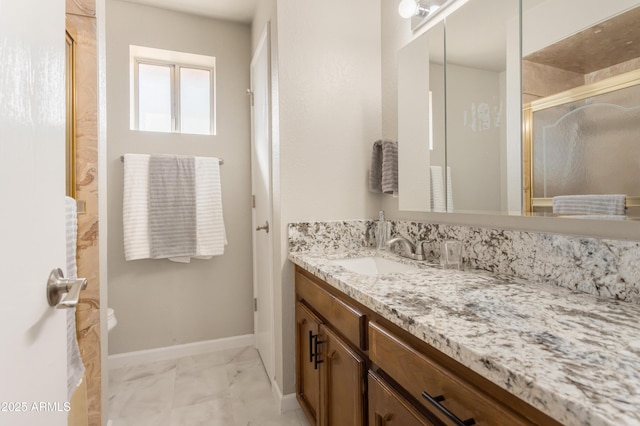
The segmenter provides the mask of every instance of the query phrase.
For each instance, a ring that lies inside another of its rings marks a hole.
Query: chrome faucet
[[[436,241],[434,240],[422,240],[417,243],[416,246],[415,254],[416,256],[420,256],[421,260],[425,260],[427,256],[426,252],[424,248],[424,244],[428,244],[433,243]]]
[[[419,243],[418,250],[416,250],[416,246],[410,241],[402,236],[398,236],[387,241],[386,246],[390,248],[393,244],[397,243],[401,243],[402,247],[403,247],[400,253],[399,252],[400,256],[416,260],[425,260],[425,256],[422,247],[422,242]]]

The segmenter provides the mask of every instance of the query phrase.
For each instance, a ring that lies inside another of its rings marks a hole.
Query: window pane
[[[138,73],[138,83],[139,89],[138,98],[139,130],[163,132],[172,132],[171,113],[171,66],[139,64]]]
[[[205,134],[211,134],[211,103],[210,99],[211,87],[211,78],[210,71],[190,68],[181,68],[180,73],[180,130],[182,133]]]

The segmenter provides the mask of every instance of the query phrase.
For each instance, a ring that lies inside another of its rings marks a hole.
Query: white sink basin
[[[355,258],[332,260],[332,263],[343,267],[352,272],[373,276],[390,273],[415,271],[419,269],[416,265],[406,264],[394,261],[389,259],[378,257],[362,257],[360,258]]]

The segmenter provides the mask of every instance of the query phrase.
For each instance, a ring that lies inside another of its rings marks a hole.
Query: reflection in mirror
[[[637,24],[640,20],[640,10],[636,1],[614,0],[606,2],[584,1],[577,10],[571,0],[555,1],[523,0],[523,97],[525,116],[524,155],[524,191],[525,211],[529,214],[579,215],[578,217],[611,219],[640,216],[637,197],[640,193],[636,178],[640,172],[638,161],[640,150],[636,141],[640,128],[640,32]],[[559,20],[555,26],[548,16],[571,16],[572,20]],[[545,32],[538,30],[544,22]]]
[[[451,191],[454,202],[450,202],[448,211],[492,213],[513,212],[521,214],[520,134],[519,35],[519,3],[509,0],[475,0],[466,4],[446,19],[446,92],[447,142],[446,147],[447,175],[451,180]]]
[[[444,45],[444,24],[440,23],[401,49],[398,55],[398,121],[399,209],[409,211],[437,211],[444,212],[446,208],[446,195],[444,189],[445,152]]]

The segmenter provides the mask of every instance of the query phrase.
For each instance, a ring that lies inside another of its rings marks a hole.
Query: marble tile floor
[[[267,426],[271,425],[304,426],[309,425],[300,409],[278,414],[268,378],[257,352],[253,346],[221,351],[111,370],[109,374],[109,416],[113,426],[247,426],[252,425]]]

